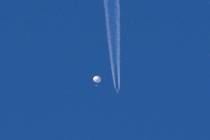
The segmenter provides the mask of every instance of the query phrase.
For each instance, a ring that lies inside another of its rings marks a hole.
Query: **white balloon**
[[[93,82],[97,83],[97,84],[101,82],[102,80],[102,79],[99,75],[95,75],[94,77],[93,75]]]

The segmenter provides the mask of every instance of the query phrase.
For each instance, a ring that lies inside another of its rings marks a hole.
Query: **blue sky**
[[[120,94],[116,94],[113,88],[107,46],[103,1],[95,0],[88,1],[82,0],[41,0],[31,1],[1,0],[0,5],[0,125],[0,139],[5,140],[80,140],[186,140],[210,140],[210,122],[208,85],[206,58],[204,46],[208,45],[207,37],[209,32],[208,28],[209,18],[207,9],[208,5],[202,1],[183,0],[171,1],[162,0],[158,1],[150,0],[121,1],[121,40],[122,48],[121,65],[122,77]],[[103,81],[97,88],[91,78],[95,74],[102,75]]]

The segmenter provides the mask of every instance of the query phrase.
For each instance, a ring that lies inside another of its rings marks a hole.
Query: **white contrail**
[[[120,89],[120,0],[104,0],[105,16],[106,23],[107,35],[108,44],[109,52],[111,67],[112,76],[114,87],[117,93]]]

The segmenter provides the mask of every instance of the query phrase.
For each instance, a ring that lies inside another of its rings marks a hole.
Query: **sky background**
[[[166,0],[121,0],[121,42],[122,46],[121,67],[121,90],[119,95],[115,93],[112,83],[106,36],[103,0],[0,0],[0,140],[7,140],[210,140],[210,114],[209,109],[210,105],[209,84],[209,69],[207,60],[210,60],[206,46],[210,43],[206,40],[209,33],[209,5],[203,1],[187,0],[170,1]],[[102,75],[103,81],[97,88],[91,79],[94,74]]]

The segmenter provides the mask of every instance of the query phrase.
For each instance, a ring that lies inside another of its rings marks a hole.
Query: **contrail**
[[[106,23],[107,37],[108,43],[109,53],[111,68],[113,83],[116,92],[119,92],[120,88],[120,0],[104,0],[105,17]]]

